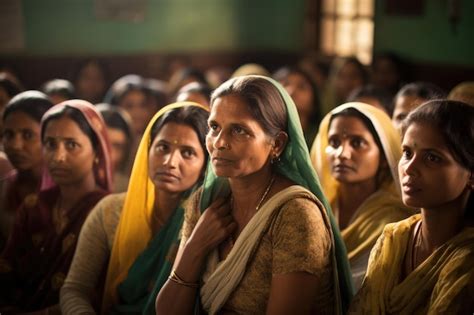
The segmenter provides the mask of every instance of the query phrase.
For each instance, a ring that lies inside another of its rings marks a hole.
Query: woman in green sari
[[[158,112],[150,122],[141,141],[135,160],[127,193],[111,195],[100,202],[88,218],[81,232],[77,250],[69,273],[61,292],[61,309],[64,314],[93,313],[99,309],[100,299],[99,288],[103,286],[103,276],[106,269],[106,280],[103,292],[101,314],[149,314],[154,312],[154,300],[157,293],[169,275],[177,248],[179,235],[183,220],[183,203],[202,177],[207,158],[204,142],[207,129],[206,120],[209,112],[196,103],[182,102],[167,106]]]
[[[245,76],[232,79],[220,86],[212,95],[209,131],[206,142],[212,164],[208,169],[202,190],[191,198],[187,208],[180,247],[171,275],[157,297],[156,310],[158,314],[189,314],[199,309],[195,304],[196,298],[200,298],[203,309],[210,314],[241,313],[291,313],[298,314],[321,313],[343,313],[351,299],[352,289],[345,250],[312,166],[295,105],[283,87],[272,79],[260,76]]]

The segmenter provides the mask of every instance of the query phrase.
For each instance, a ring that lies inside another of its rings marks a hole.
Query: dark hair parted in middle
[[[261,126],[267,135],[274,137],[281,131],[287,131],[287,121],[288,117],[284,101],[277,88],[272,83],[265,79],[255,76],[241,76],[229,80],[224,83],[213,92],[211,99],[211,106],[217,98],[229,95],[236,95],[242,99],[247,105],[252,116]]]
[[[182,125],[186,125],[192,128],[196,132],[201,146],[205,155],[206,160],[208,152],[207,152],[205,144],[205,140],[208,129],[207,120],[209,115],[208,111],[196,106],[186,106],[184,107],[176,108],[168,111],[155,121],[151,129],[150,136],[150,146],[153,141],[164,125],[171,122]]]
[[[33,90],[22,92],[11,99],[6,106],[3,115],[3,122],[7,117],[7,116],[14,112],[22,112],[26,114],[39,123],[42,117],[47,110],[53,106],[47,95],[39,91]]]
[[[381,163],[383,160],[387,161],[387,160],[383,146],[379,136],[373,124],[368,117],[363,114],[355,108],[347,108],[331,116],[330,121],[328,127],[330,128],[333,120],[337,117],[353,117],[359,119],[365,126],[372,136],[379,150],[380,158]],[[382,169],[379,165],[379,169],[377,173],[377,186],[381,184],[390,174],[390,169]]]
[[[41,131],[41,138],[44,142],[44,135],[48,124],[53,120],[57,120],[63,117],[71,118],[79,127],[84,134],[88,137],[92,144],[94,151],[97,152],[99,145],[99,141],[95,133],[84,116],[81,111],[75,108],[65,105],[65,107],[59,111],[56,112],[50,115],[43,121],[43,125]]]
[[[426,124],[438,130],[450,152],[453,154],[454,159],[464,167],[474,172],[474,107],[459,101],[447,100],[434,100],[426,102],[409,114],[402,124],[402,135],[404,135],[409,126],[415,123],[422,124]]]

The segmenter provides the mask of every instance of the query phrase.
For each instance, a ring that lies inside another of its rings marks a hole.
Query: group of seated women
[[[314,131],[300,120],[300,110],[287,89],[294,78],[283,84],[266,76],[248,75],[229,79],[213,91],[209,107],[185,100],[162,107],[139,131],[143,134],[137,145],[126,192],[110,194],[113,184],[110,131],[97,107],[83,100],[67,100],[53,106],[41,92],[23,92],[10,101],[3,115],[3,144],[14,169],[0,187],[1,203],[14,210],[5,211],[8,238],[0,256],[0,314],[156,314],[190,314],[202,312],[212,314],[358,314],[473,313],[474,302],[474,107],[461,102],[444,99],[427,101],[410,112],[397,129],[385,110],[357,101],[335,107],[321,120],[310,151],[304,130]]]

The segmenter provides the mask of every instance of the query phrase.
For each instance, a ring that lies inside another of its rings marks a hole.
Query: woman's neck
[[[354,183],[341,183],[338,190],[337,201],[338,202],[339,226],[341,229],[346,228],[354,214],[357,210],[367,198],[373,194],[377,189],[376,183],[374,178],[362,182]]]
[[[40,172],[36,172],[32,170],[27,170],[25,171],[18,171],[17,175],[17,179],[19,183],[20,182],[22,186],[34,187],[36,189],[39,185],[41,178],[41,174]]]
[[[254,213],[257,206],[261,206],[263,196],[268,188],[273,176],[272,170],[270,166],[263,169],[259,172],[249,175],[243,178],[233,178],[229,179],[230,186],[232,194],[234,210],[241,212],[246,215],[252,216]]]
[[[174,193],[164,191],[155,189],[155,193],[154,210],[153,217],[157,224],[161,226],[167,222],[169,218],[170,218],[181,201],[182,197],[182,192]]]
[[[86,176],[81,182],[68,185],[60,185],[60,191],[61,197],[60,206],[62,210],[68,210],[72,208],[75,204],[87,194],[93,191],[97,190],[97,185],[95,179],[94,174],[89,175],[91,176]]]
[[[470,192],[466,188],[466,191],[454,200],[446,204],[440,206],[421,209],[422,223],[421,229],[422,239],[422,249],[425,253],[430,254],[460,232],[469,222],[465,222],[465,208],[466,208]]]

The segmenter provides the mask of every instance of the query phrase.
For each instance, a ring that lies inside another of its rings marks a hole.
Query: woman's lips
[[[155,176],[155,177],[161,181],[174,181],[179,180],[179,176],[176,175],[170,172],[164,171],[158,171]]]
[[[232,164],[233,162],[232,160],[220,157],[213,157],[212,160],[213,165],[218,166],[224,166]]]
[[[336,165],[332,168],[334,172],[347,172],[352,171],[350,172],[355,172],[355,168],[351,167],[347,165],[341,164],[337,164],[339,165]]]
[[[411,195],[420,191],[421,191],[421,188],[417,187],[414,183],[412,183],[407,182],[402,184],[402,189],[403,193],[408,194],[406,195]]]
[[[59,177],[68,176],[69,174],[69,170],[66,168],[53,168],[49,170],[49,172],[52,176]]]

